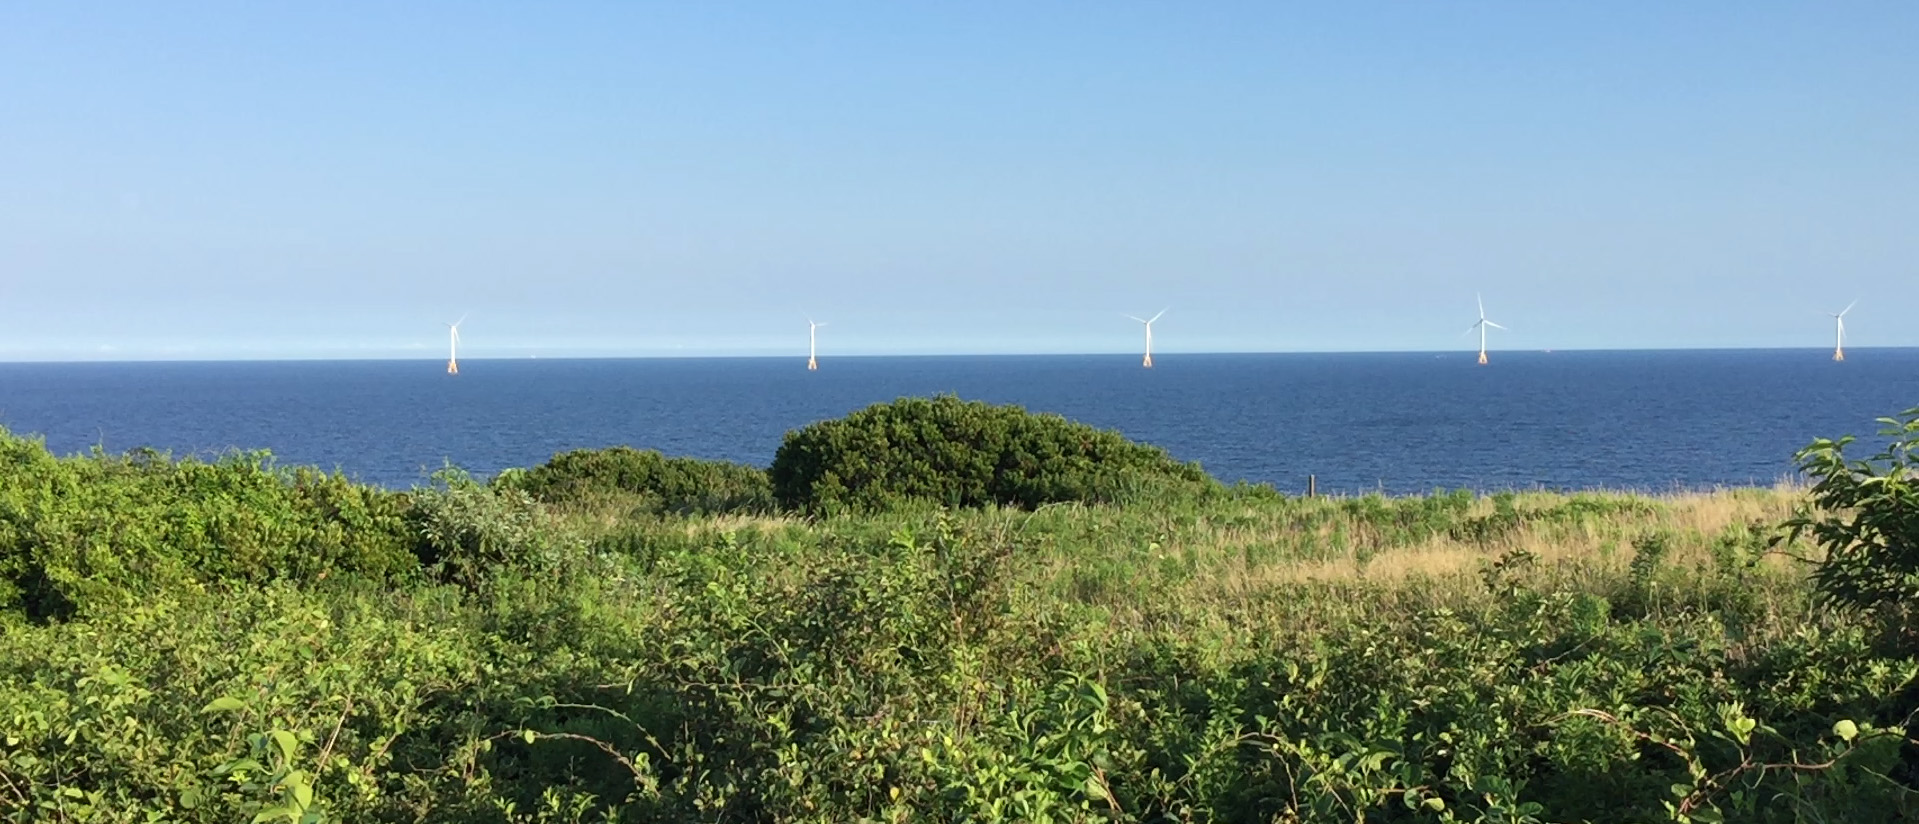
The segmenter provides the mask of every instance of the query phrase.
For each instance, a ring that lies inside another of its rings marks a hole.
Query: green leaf
[[[238,698],[230,697],[222,697],[214,700],[201,709],[201,713],[230,712],[245,709],[245,703]]]
[[[536,732],[530,729],[523,729],[521,732],[521,736],[526,744],[531,744],[535,742],[537,736]]]
[[[289,776],[290,788],[297,806],[302,810],[312,805],[314,793],[309,777],[302,771]],[[293,780],[294,775],[298,775],[298,781]]]
[[[1858,733],[1858,727],[1854,721],[1843,719],[1834,724],[1832,728],[1833,733],[1843,740],[1849,742],[1855,739]]]
[[[292,733],[284,730],[274,730],[270,734],[274,743],[280,751],[283,761],[289,763],[293,761],[298,741]]]
[[[1111,798],[1105,786],[1095,776],[1089,776],[1084,780],[1082,789],[1086,796],[1093,801],[1109,801]]]

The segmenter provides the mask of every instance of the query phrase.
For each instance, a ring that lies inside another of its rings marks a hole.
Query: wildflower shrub
[[[782,507],[810,512],[874,512],[922,502],[960,508],[1002,505],[1029,509],[1053,502],[1112,502],[1154,494],[1188,495],[1219,488],[1197,465],[1178,463],[1160,448],[1134,443],[1113,432],[1069,421],[1058,415],[1030,413],[1017,406],[999,406],[944,396],[933,398],[905,398],[868,407],[842,419],[818,422],[787,434],[770,467],[773,491]]]

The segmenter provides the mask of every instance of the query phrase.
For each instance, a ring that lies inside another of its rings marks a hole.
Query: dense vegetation
[[[73,459],[56,459],[41,443],[0,433],[0,616],[15,614],[38,620],[115,608],[177,590],[198,589],[215,582],[256,584],[276,580],[315,581],[327,575],[379,583],[405,577],[416,570],[407,523],[408,498],[307,469],[276,470],[265,454],[242,454],[214,464],[190,459],[174,462],[151,452]]]
[[[657,451],[614,447],[605,449],[568,451],[529,471],[504,473],[495,484],[520,488],[541,501],[567,509],[594,511],[624,510],[627,514],[672,514],[683,515],[736,513],[767,514],[775,508],[768,473],[752,467],[724,462],[667,457]]]
[[[1890,449],[1862,463],[1825,441],[1800,454],[1815,487],[1655,497],[1615,494],[1290,499],[1257,487],[1113,503],[888,510],[848,498],[809,518],[671,501],[754,500],[743,477],[715,468],[710,500],[646,452],[580,453],[482,485],[451,471],[426,488],[391,494],[250,455],[209,463],[141,455],[56,458],[32,440],[0,435],[0,569],[9,587],[0,619],[0,821],[343,821],[1889,821],[1911,808],[1901,750],[1915,660],[1906,605],[1915,570],[1910,417]],[[920,490],[898,499],[956,500]]]
[[[1175,462],[1163,449],[1130,442],[1117,433],[1075,423],[1057,415],[1028,413],[1016,406],[998,406],[943,396],[929,399],[909,398],[865,408],[843,419],[819,422],[787,434],[769,469],[775,493],[783,507],[815,513],[880,512],[921,502],[960,508],[1000,504],[1029,509],[1055,502],[1114,502],[1156,496],[1188,494],[1216,486],[1197,466]]]

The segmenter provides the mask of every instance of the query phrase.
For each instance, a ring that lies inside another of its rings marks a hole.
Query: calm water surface
[[[1485,368],[1464,354],[1160,355],[1153,370],[1139,369],[1137,356],[829,358],[812,374],[796,359],[473,360],[452,377],[435,361],[0,364],[0,423],[17,433],[40,433],[58,453],[151,446],[182,454],[265,448],[287,463],[314,464],[388,486],[410,486],[449,461],[481,475],[542,462],[560,450],[626,444],[681,455],[768,464],[787,430],[900,396],[942,393],[1058,413],[1164,447],[1221,477],[1298,489],[1315,473],[1323,490],[1417,492],[1440,488],[1668,488],[1772,483],[1791,471],[1790,454],[1814,437],[1873,433],[1873,419],[1919,404],[1919,348],[1852,351],[1844,364],[1813,350],[1501,353]]]

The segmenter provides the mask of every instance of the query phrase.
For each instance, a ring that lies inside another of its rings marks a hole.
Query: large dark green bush
[[[788,433],[770,468],[774,494],[783,506],[814,512],[876,511],[912,502],[929,502],[957,508],[996,504],[1030,508],[1053,502],[1106,502],[1152,493],[1206,489],[1218,486],[1195,465],[1178,463],[1161,448],[1130,442],[1119,434],[1070,421],[1058,415],[1030,413],[1017,406],[997,406],[944,396],[933,398],[906,398],[869,407],[842,419],[820,422]]]
[[[154,451],[59,458],[49,452],[41,440],[17,437],[0,429],[0,612],[46,619],[105,604],[124,604],[164,589],[222,581],[315,580],[329,575],[386,581],[418,571],[404,523],[405,497],[313,470],[276,468],[267,453],[241,453],[209,463],[191,458],[175,461]]]
[[[591,508],[619,502],[629,510],[655,514],[700,514],[763,513],[773,510],[771,487],[764,470],[728,462],[666,457],[659,452],[621,446],[603,449],[570,451],[556,455],[546,463],[527,471],[504,474],[496,485],[521,489],[545,503],[572,508]]]

